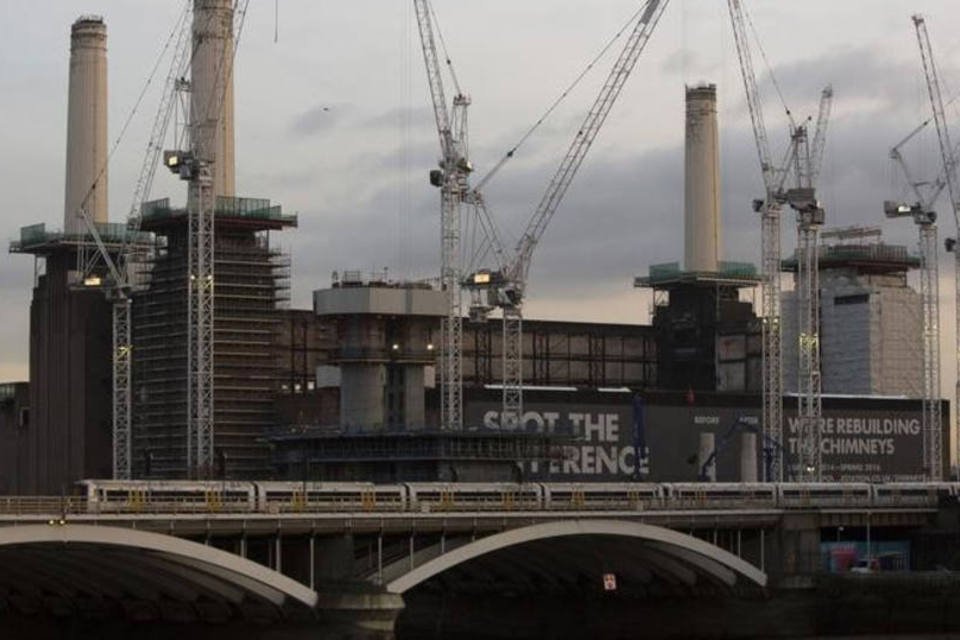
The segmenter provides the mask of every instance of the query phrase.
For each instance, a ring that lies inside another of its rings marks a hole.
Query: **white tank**
[[[194,11],[192,31],[193,53],[191,64],[191,130],[199,157],[213,163],[213,196],[235,196],[234,123],[233,64],[234,60],[233,23],[233,0],[194,0]]]
[[[686,88],[686,96],[684,236],[685,236],[684,268],[688,271],[714,272],[718,270],[720,239],[720,204],[719,149],[716,92],[716,85],[710,84]]]
[[[69,77],[66,169],[65,177],[64,230],[67,234],[83,233],[86,228],[78,214],[84,208],[90,219],[98,224],[108,222],[107,127],[107,94],[106,25],[100,16],[82,16],[71,27],[71,49]]]

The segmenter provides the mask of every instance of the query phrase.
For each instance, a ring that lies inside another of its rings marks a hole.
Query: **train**
[[[933,508],[945,500],[956,500],[960,494],[960,483],[704,483],[440,483],[436,482],[385,484],[359,482],[79,480],[78,510],[90,513],[183,512],[210,512],[274,514],[312,512],[374,512],[423,513],[505,511],[552,511],[556,512],[724,509],[887,508]]]

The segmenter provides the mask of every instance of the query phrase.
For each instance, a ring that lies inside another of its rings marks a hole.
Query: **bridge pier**
[[[338,640],[392,640],[395,636],[395,623],[400,613],[404,608],[404,601],[402,595],[387,593],[373,587],[368,589],[360,588],[356,585],[341,585],[320,586],[317,608],[319,619],[322,626],[320,637]]]
[[[820,572],[821,561],[820,556],[821,520],[819,513],[813,512],[784,513],[776,536],[766,536],[771,544],[764,552],[768,561],[767,572],[773,580],[784,586],[803,586],[807,582],[811,584],[814,575]]]

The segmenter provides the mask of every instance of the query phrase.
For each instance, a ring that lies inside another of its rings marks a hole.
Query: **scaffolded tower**
[[[288,298],[289,257],[270,247],[269,232],[297,225],[296,216],[283,215],[281,207],[262,199],[218,197],[214,211],[215,231],[214,259],[216,278],[214,313],[215,346],[213,356],[216,391],[213,414],[214,434],[213,469],[189,469],[187,462],[187,413],[186,381],[188,349],[187,284],[189,255],[187,210],[172,208],[166,199],[144,205],[142,229],[154,232],[159,240],[146,291],[134,296],[134,421],[133,464],[135,477],[180,478],[195,474],[211,477],[257,477],[269,473],[269,452],[261,437],[273,421],[273,399],[279,379],[272,339],[282,318],[277,310]]]

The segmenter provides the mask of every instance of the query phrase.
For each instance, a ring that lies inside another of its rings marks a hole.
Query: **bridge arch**
[[[766,574],[748,562],[714,545],[694,537],[666,528],[627,521],[605,520],[568,520],[531,525],[502,532],[461,545],[389,580],[385,586],[388,592],[402,594],[435,576],[469,561],[502,551],[544,541],[571,541],[580,540],[586,545],[603,538],[616,538],[636,542],[644,562],[648,563],[659,573],[682,583],[693,584],[700,575],[732,587],[741,578],[763,588],[768,583]],[[385,575],[397,575],[394,567],[385,567]]]
[[[9,594],[42,596],[49,594],[66,601],[84,598],[139,601],[157,605],[200,603],[201,608],[209,609],[211,605],[236,606],[258,603],[274,610],[288,604],[299,604],[313,609],[319,597],[315,591],[269,568],[231,553],[173,536],[126,528],[73,524],[0,526],[0,597]]]

